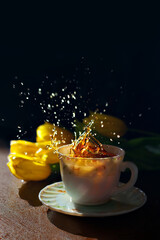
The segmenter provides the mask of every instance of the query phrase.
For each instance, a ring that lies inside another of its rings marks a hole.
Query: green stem
[[[128,129],[129,132],[133,132],[147,135],[160,137],[160,134],[155,133],[142,130],[136,129],[130,129],[132,128]]]

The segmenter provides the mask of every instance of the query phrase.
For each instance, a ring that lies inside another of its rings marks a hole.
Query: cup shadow
[[[104,240],[108,239],[113,240],[126,239],[130,239],[131,235],[134,238],[132,239],[136,239],[138,233],[138,239],[142,238],[143,239],[144,234],[141,230],[141,224],[137,225],[137,218],[139,223],[142,220],[141,217],[142,211],[130,213],[123,215],[119,216],[105,217],[98,218],[96,217],[90,218],[92,217],[78,217],[67,215],[52,211],[53,210],[48,210],[47,214],[49,221],[53,224],[58,228],[64,231],[71,233],[75,235],[80,235],[84,237],[95,238],[100,240]]]
[[[42,205],[38,197],[39,193],[44,187],[57,181],[61,181],[60,175],[53,176],[51,175],[50,177],[43,181],[30,181],[23,184],[19,189],[19,195],[21,199],[25,200],[32,206],[37,207]]]

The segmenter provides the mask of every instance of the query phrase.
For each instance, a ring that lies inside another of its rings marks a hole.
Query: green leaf
[[[59,174],[60,172],[60,167],[59,163],[54,163],[56,164],[50,164],[50,167],[53,174]]]
[[[128,145],[126,147],[126,153],[125,160],[129,161],[133,161],[138,167],[139,169],[152,170],[159,170],[160,168],[160,137],[147,137],[145,138],[138,138],[128,141]]]
[[[85,125],[77,120],[76,119],[75,125],[76,123],[75,131],[78,139],[79,136],[79,133],[84,131],[84,129]]]

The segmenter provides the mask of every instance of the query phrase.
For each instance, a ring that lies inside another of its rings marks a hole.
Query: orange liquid
[[[84,133],[74,142],[74,145],[72,149],[71,150],[72,155],[73,153],[73,157],[77,157],[92,158],[103,158],[116,156],[112,153],[110,153],[106,151],[103,147],[103,146],[91,133],[91,129],[90,127],[86,127],[86,129]]]

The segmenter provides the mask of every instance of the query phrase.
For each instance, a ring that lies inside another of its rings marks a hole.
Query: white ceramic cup
[[[58,149],[58,153],[60,161],[60,166],[61,176],[66,190],[72,199],[72,201],[78,204],[89,205],[95,205],[102,204],[108,201],[110,197],[121,192],[126,190],[132,187],[135,183],[137,179],[138,174],[138,170],[135,164],[127,161],[123,162],[125,151],[118,147],[110,145],[103,145],[104,149],[111,153],[115,154],[115,157],[97,158],[88,158],[70,157],[70,149],[72,145],[71,144],[62,146]],[[129,181],[123,185],[119,186],[119,180],[121,172],[125,171],[128,167],[131,172],[131,176]]]

